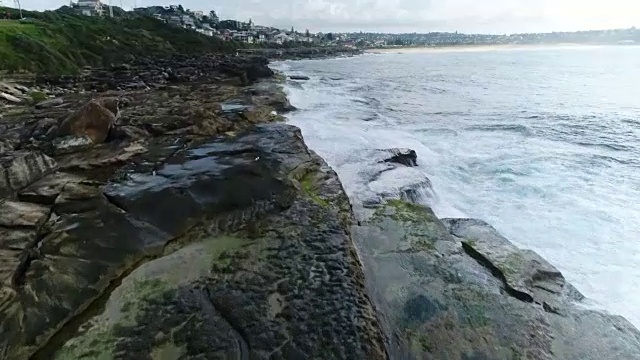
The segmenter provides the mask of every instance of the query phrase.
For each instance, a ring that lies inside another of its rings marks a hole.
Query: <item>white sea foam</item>
[[[304,74],[312,78],[306,82],[291,83],[286,89],[294,106],[301,109],[289,115],[291,123],[300,127],[309,146],[323,156],[339,175],[350,197],[356,201],[363,201],[381,194],[398,194],[404,188],[431,181],[432,187],[418,187],[422,199],[441,217],[477,217],[489,222],[518,246],[533,249],[556,265],[577,288],[593,301],[587,304],[623,315],[640,328],[640,204],[640,108],[636,95],[640,90],[640,48],[607,47],[580,50],[562,49],[531,51],[374,55],[349,59],[277,63],[276,67],[290,74]],[[375,177],[378,168],[369,159],[372,150],[395,147],[410,148],[417,152],[419,166],[386,172]]]

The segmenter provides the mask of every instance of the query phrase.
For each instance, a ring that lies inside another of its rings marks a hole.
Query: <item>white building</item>
[[[100,0],[81,0],[76,3],[71,3],[72,7],[77,10],[81,14],[87,16],[102,16],[105,11],[105,7]]]
[[[284,44],[285,42],[292,41],[292,38],[288,35],[284,33],[280,33],[276,35],[275,35],[273,39],[275,43],[280,44]]]

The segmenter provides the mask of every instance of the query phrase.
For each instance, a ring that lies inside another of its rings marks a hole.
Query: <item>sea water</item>
[[[607,47],[560,47],[509,49],[490,49],[371,54],[351,58],[284,62],[274,64],[275,68],[286,73],[310,76],[310,81],[287,81],[286,90],[292,103],[298,110],[288,115],[290,123],[300,127],[308,144],[336,170],[353,202],[362,201],[378,194],[394,194],[408,187],[419,188],[422,202],[432,207],[439,217],[473,217],[487,221],[518,246],[536,251],[562,271],[566,278],[590,299],[592,305],[624,316],[640,328],[640,46],[611,46]],[[368,172],[370,151],[394,147],[411,148],[417,152],[419,167],[386,172],[372,179]]]

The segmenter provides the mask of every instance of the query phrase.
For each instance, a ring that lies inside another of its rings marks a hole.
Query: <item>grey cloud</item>
[[[215,9],[221,17],[242,20],[253,19],[255,23],[286,28],[309,29],[313,31],[386,31],[394,32],[453,31],[495,33],[580,29],[591,27],[595,28],[640,25],[640,19],[631,15],[640,13],[640,6],[629,0],[592,0],[587,4],[581,0],[217,0],[213,2],[198,0],[111,0],[114,4],[129,7],[136,1],[138,6],[165,5],[181,2],[187,8],[202,10]],[[22,0],[26,8],[53,8],[64,4],[63,0]],[[639,24],[633,24],[637,19]]]

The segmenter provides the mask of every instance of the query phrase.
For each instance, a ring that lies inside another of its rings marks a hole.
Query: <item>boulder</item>
[[[414,150],[401,148],[393,148],[391,149],[379,150],[387,154],[387,157],[383,160],[384,162],[401,164],[409,167],[413,167],[417,166],[417,154]]]
[[[105,99],[91,100],[75,113],[63,121],[58,130],[58,136],[87,136],[91,139],[93,143],[102,143],[107,139],[109,132],[114,125],[119,112],[118,107],[118,99],[112,98],[103,98]]]
[[[57,167],[56,161],[40,152],[19,151],[0,156],[0,197],[4,197],[9,196],[40,179],[46,175],[54,171]]]
[[[636,359],[640,353],[640,332],[623,318],[588,309],[579,302],[584,298],[564,278],[560,272],[535,253],[518,249],[486,223],[476,220],[439,220],[429,208],[393,199],[371,211],[359,214],[360,223],[352,229],[373,302],[380,311],[384,326],[390,358],[411,359]]]

